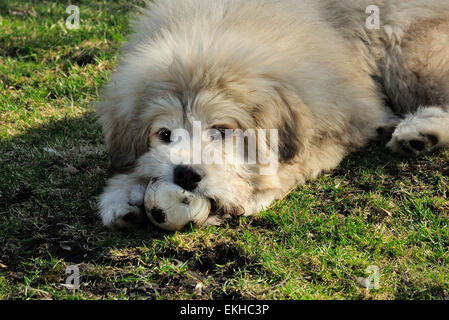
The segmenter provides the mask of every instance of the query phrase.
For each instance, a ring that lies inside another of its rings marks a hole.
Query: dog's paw
[[[203,224],[203,226],[218,226],[222,225],[225,221],[230,219],[232,218],[231,215],[227,214],[226,215],[220,214],[212,214],[214,215],[210,215]]]
[[[112,188],[106,189],[104,193],[100,196],[99,211],[103,224],[108,227],[114,230],[133,228],[147,223],[147,219],[143,205],[145,191],[145,187],[138,185],[134,185],[127,188]]]
[[[395,133],[390,141],[387,145],[390,149],[398,153],[406,155],[417,155],[429,152],[433,150],[438,146],[439,140],[437,136],[431,133],[426,133],[416,132],[412,134],[410,133],[405,134],[405,133],[398,132],[397,134]]]
[[[406,155],[417,155],[432,151],[444,145],[444,139],[442,139],[447,134],[448,114],[440,108],[432,107],[420,109],[414,114],[407,117],[398,125],[393,134],[391,139],[387,145],[387,147],[396,152]]]

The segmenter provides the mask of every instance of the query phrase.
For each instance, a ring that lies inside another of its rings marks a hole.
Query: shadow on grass
[[[108,158],[103,145],[101,132],[95,121],[94,113],[90,112],[79,118],[68,118],[51,121],[43,125],[29,130],[24,134],[5,139],[0,142],[2,152],[0,156],[0,227],[3,235],[0,239],[0,256],[3,263],[13,266],[28,258],[49,254],[53,257],[68,260],[72,262],[100,261],[111,247],[124,247],[141,245],[145,239],[163,238],[165,234],[148,225],[131,233],[110,232],[103,227],[97,213],[97,198],[110,174],[108,170]]]

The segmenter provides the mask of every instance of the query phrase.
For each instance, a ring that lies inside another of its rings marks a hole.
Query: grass
[[[81,11],[81,29],[66,31],[64,22],[68,15],[64,9],[70,4],[62,1],[23,1],[5,0],[0,6],[0,299],[336,299],[449,299],[449,167],[447,150],[413,160],[394,157],[379,142],[344,160],[337,170],[299,188],[273,207],[257,216],[229,222],[220,228],[210,227],[179,233],[165,233],[150,227],[130,233],[114,233],[104,229],[97,216],[97,198],[108,176],[108,162],[100,130],[95,121],[92,104],[97,98],[98,89],[107,79],[117,62],[117,51],[130,31],[127,20],[132,8],[129,1],[75,1]],[[65,287],[67,266],[78,265],[81,277],[79,291]],[[368,266],[377,266],[380,277],[378,290],[359,286],[360,278],[368,278]]]

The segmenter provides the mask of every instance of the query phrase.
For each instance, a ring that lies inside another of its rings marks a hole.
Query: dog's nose
[[[181,187],[188,191],[191,191],[195,189],[202,178],[201,177],[197,172],[190,167],[183,165],[179,165],[175,167],[174,172],[174,182]]]

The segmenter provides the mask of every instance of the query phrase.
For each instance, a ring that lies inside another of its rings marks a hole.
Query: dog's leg
[[[120,174],[113,177],[109,180],[107,185],[100,197],[99,202],[99,213],[102,219],[104,225],[112,229],[123,229],[141,224],[146,221],[146,217],[143,205],[146,188],[149,180],[140,178],[132,174]]]
[[[421,107],[413,114],[408,115],[396,128],[390,141],[386,146],[396,152],[409,155],[417,155],[443,147],[449,146],[449,112],[448,108],[433,106],[431,107]]]

